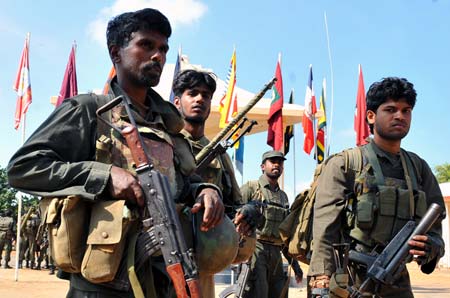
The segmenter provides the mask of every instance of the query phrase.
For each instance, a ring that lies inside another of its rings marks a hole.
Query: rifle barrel
[[[204,159],[210,150],[220,142],[229,131],[233,128],[235,124],[243,118],[247,113],[264,95],[273,85],[276,82],[277,78],[272,78],[263,88],[259,93],[252,98],[244,108],[244,109],[239,112],[228,125],[221,130],[213,139],[210,143],[203,148],[195,157],[197,164]]]

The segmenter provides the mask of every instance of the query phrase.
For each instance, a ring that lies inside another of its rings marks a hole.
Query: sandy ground
[[[39,270],[23,269],[19,270],[19,274],[18,281],[15,281],[15,269],[0,269],[0,297],[35,298],[65,297],[69,284],[67,281],[61,280],[54,275],[49,275],[49,270]],[[446,298],[450,298],[450,269],[436,269],[434,273],[430,275],[423,275],[415,264],[410,264],[409,266],[415,297],[420,298],[433,297]],[[304,284],[296,287],[289,287],[289,298],[306,298],[306,289]],[[216,287],[216,295],[227,286],[219,283]],[[307,268],[302,266],[305,272]]]

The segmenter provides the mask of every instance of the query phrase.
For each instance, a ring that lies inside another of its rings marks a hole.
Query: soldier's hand
[[[433,242],[431,238],[426,235],[416,235],[407,243],[413,247],[409,250],[409,254],[414,256],[414,260],[420,265],[428,263],[431,259],[435,258],[438,253],[438,246]]]
[[[211,188],[203,188],[197,198],[196,201],[191,210],[192,213],[196,213],[204,208],[203,222],[200,226],[201,231],[207,231],[211,228],[216,226],[222,222],[224,215],[224,211],[225,209],[221,198],[219,194],[215,189]]]
[[[242,235],[247,236],[251,236],[254,231],[254,228],[246,221],[245,216],[244,214],[240,213],[236,213],[234,220],[234,224],[236,225],[236,232],[237,232]]]
[[[110,194],[113,198],[120,199],[124,199],[133,204],[136,204],[142,207],[144,206],[144,197],[142,189],[137,179],[128,171],[119,167],[112,166],[108,183],[108,189]]]

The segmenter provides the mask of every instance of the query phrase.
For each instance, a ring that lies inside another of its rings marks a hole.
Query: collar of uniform
[[[270,183],[267,177],[264,174],[260,176],[259,180],[259,184],[263,187],[269,189],[270,189]],[[278,191],[279,190],[279,186],[278,183],[275,189],[275,191]]]
[[[385,151],[378,146],[376,144],[372,139],[371,141],[374,146],[373,147],[375,152],[377,156],[382,158],[386,160],[391,164],[393,165],[397,165],[400,161],[400,154],[395,154]]]
[[[153,122],[159,122],[166,128],[169,133],[174,134],[179,133],[184,126],[184,122],[179,112],[173,104],[169,102],[164,100],[158,93],[151,88],[148,88],[147,96],[146,101],[151,108],[151,112],[153,113]],[[114,77],[110,83],[109,93],[115,96],[122,95],[123,92],[117,82],[117,77]],[[141,120],[143,119],[141,116]],[[157,117],[160,116],[161,118]]]
[[[202,149],[211,142],[211,141],[204,136],[197,140],[194,139],[190,133],[183,128],[180,133],[184,136],[184,138],[188,140],[192,145],[194,147],[198,149]]]

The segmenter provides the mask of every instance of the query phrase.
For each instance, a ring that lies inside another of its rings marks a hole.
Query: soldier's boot
[[[10,265],[6,263],[4,264],[3,264],[2,268],[5,269],[10,269],[13,267],[9,266]]]
[[[26,268],[30,268],[30,264],[28,260],[26,262]]]
[[[31,261],[30,264],[30,269],[35,269],[35,265],[34,261]]]
[[[19,261],[18,265],[18,269],[22,269],[23,267],[23,263],[22,265],[23,261]]]
[[[41,264],[42,263],[38,262],[36,268],[34,269],[38,270],[41,270]]]
[[[51,265],[49,266],[50,270],[49,274],[52,275],[56,274],[55,273],[55,266],[53,265]]]

